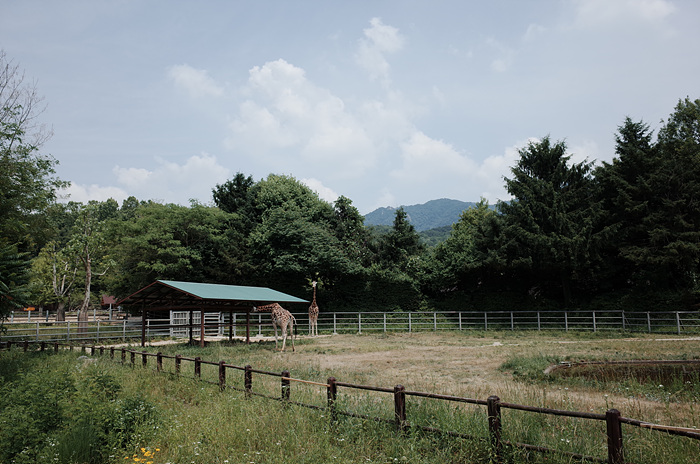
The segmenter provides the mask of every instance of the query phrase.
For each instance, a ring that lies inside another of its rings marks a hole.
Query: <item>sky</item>
[[[188,205],[191,200],[212,204],[212,189],[241,173],[258,181],[272,173],[291,176],[312,188],[327,202],[345,195],[364,215],[379,207],[418,204],[441,198],[469,201],[510,199],[503,183],[527,142],[545,137],[566,142],[573,162],[588,160],[599,164],[614,157],[615,133],[626,117],[646,122],[656,132],[681,98],[700,99],[700,2],[693,0],[542,0],[482,1],[454,0],[293,1],[61,0],[0,0],[0,47],[36,86],[47,107],[40,119],[54,130],[40,151],[58,160],[57,175],[72,184],[61,195],[75,201],[135,198]]]

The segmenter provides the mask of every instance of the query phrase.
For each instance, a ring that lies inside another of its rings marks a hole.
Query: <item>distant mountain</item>
[[[476,206],[476,202],[466,202],[449,199],[438,199],[429,201],[423,204],[407,206],[402,206],[405,212],[409,221],[415,228],[419,232],[442,227],[449,226],[458,221],[461,213],[466,209]],[[375,210],[365,215],[365,225],[393,225],[395,215],[397,208],[389,207],[383,207]]]

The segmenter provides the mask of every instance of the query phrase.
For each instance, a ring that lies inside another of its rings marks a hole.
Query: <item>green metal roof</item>
[[[257,287],[202,283],[162,280],[158,280],[118,302],[117,305],[145,305],[152,309],[174,309],[175,307],[192,306],[222,307],[223,306],[231,308],[271,303],[308,303],[308,301],[265,287]]]
[[[206,300],[230,300],[252,302],[267,302],[306,303],[307,301],[269,288],[263,287],[242,286],[174,281],[158,280],[157,282],[161,283],[187,293],[198,298]]]

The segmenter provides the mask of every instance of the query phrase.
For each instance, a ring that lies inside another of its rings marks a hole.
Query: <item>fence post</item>
[[[40,337],[39,321],[37,321],[36,324],[36,341],[39,341]]]
[[[42,341],[40,347],[40,351],[45,351],[45,345],[46,345],[45,341]]]
[[[195,357],[194,360],[194,375],[201,378],[201,358],[199,357]]]
[[[126,357],[126,352],[125,348],[121,348],[121,359],[122,365],[125,361]]]
[[[511,310],[510,314],[511,330],[514,331],[514,314]]]
[[[335,377],[330,377],[326,380],[328,385],[327,390],[328,408],[330,412],[330,419],[332,423],[337,422],[337,412],[335,406],[337,395],[337,388],[336,381]]]
[[[28,340],[24,340],[23,345],[23,351],[26,352],[28,351]]]
[[[291,376],[289,371],[286,370],[281,373],[282,377],[281,382],[281,399],[284,401],[289,401],[290,397],[290,382],[289,378]]]
[[[144,351],[142,354],[142,364],[144,368],[147,367],[147,352]]]
[[[175,365],[176,375],[180,376],[181,368],[182,355],[178,354],[175,357]]]
[[[135,351],[131,350],[130,353],[130,359],[132,367],[136,366],[135,365]]]
[[[110,359],[113,359],[114,357],[114,355],[115,347],[111,346],[113,347],[110,347]]]
[[[104,346],[100,346],[99,348],[99,352],[100,356],[103,356],[104,354]]]
[[[59,350],[59,344],[58,342],[54,342],[54,352],[56,352],[56,354]],[[9,348],[9,343],[8,346]]]
[[[395,416],[396,424],[399,431],[403,431],[407,430],[406,410],[405,397],[405,387],[402,385],[396,385],[394,388],[394,394]]]
[[[647,312],[647,319],[648,333],[650,333],[652,332],[651,327],[651,323],[650,314],[651,313]]]
[[[458,312],[459,330],[461,331],[462,329],[462,311]]]
[[[622,431],[620,419],[621,414],[619,410],[615,409],[608,409],[605,414],[608,443],[608,464],[624,464],[623,442],[622,435]]]
[[[388,332],[387,331],[386,318],[386,314],[384,311],[383,316],[383,325],[384,333]]]
[[[593,329],[594,333],[597,332],[596,319],[596,313],[594,310],[592,313],[592,317]]]
[[[226,385],[226,372],[225,363],[223,360],[219,362],[219,385],[220,391],[225,391]]]
[[[90,348],[90,352],[91,356],[94,356],[95,352],[95,347],[93,344]]]
[[[484,312],[484,330],[488,330],[488,313],[486,312]]]
[[[622,328],[623,332],[626,328],[625,323],[625,313],[624,309],[621,313],[621,318]]]
[[[408,314],[408,325],[409,333],[413,332],[412,331],[412,319],[410,311]]]
[[[681,324],[679,312],[675,312],[676,316],[677,330],[677,334],[680,335],[681,333]]]
[[[66,321],[67,332],[66,341],[69,342],[70,340],[70,322],[68,321]]]
[[[246,398],[250,398],[252,395],[252,366],[246,365],[244,369],[244,384],[245,394]]]
[[[157,366],[157,372],[161,372],[162,370],[162,354],[163,353],[159,352],[156,354]]]
[[[489,434],[489,435],[495,462],[502,462],[502,453],[501,430],[502,430],[501,417],[500,399],[498,396],[492,395],[487,400]]]
[[[361,334],[362,334],[361,314],[361,313],[358,312],[358,333]]]
[[[568,331],[568,313],[566,310],[564,313],[565,329],[565,331],[569,332]]]
[[[435,312],[433,313],[434,317],[434,331],[437,332],[437,312]]]
[[[537,311],[537,321],[538,331],[541,331],[541,316],[539,311]]]
[[[122,324],[123,326],[122,331],[123,337],[123,341],[127,340],[126,339],[126,325],[127,323],[126,319],[124,319]]]

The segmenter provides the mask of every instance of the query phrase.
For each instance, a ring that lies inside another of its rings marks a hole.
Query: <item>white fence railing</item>
[[[668,312],[520,311],[479,312],[471,311],[446,312],[324,312],[319,315],[318,326],[320,333],[354,333],[452,331],[526,330],[543,331],[619,331],[667,334],[700,334],[700,312]],[[137,317],[118,321],[114,320],[48,322],[34,319],[30,322],[5,322],[0,338],[4,341],[32,340],[37,341],[95,341],[139,339],[142,335],[141,319]],[[189,317],[178,316],[167,319],[150,319],[146,320],[145,335],[148,340],[155,338],[198,338],[201,329],[199,312],[193,314],[191,327]],[[246,318],[245,314],[213,313],[205,312],[205,337],[223,336],[242,337],[246,336]],[[273,335],[269,314],[257,313],[250,316],[250,333],[252,337]],[[293,313],[297,321],[296,334],[308,333],[308,313]]]

